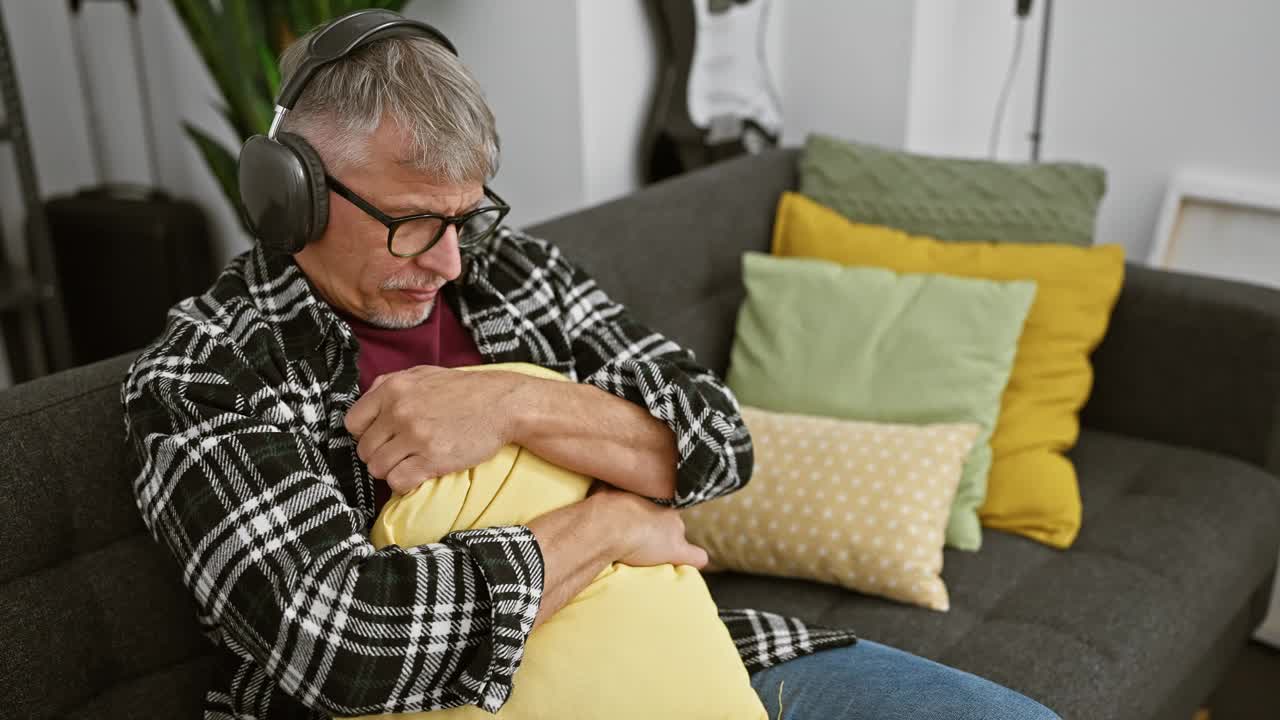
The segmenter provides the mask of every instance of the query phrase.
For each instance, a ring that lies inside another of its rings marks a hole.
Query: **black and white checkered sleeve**
[[[375,551],[363,531],[361,517],[339,491],[324,455],[300,424],[283,388],[274,388],[257,375],[237,349],[211,331],[173,328],[134,363],[122,391],[128,436],[142,464],[133,488],[140,511],[151,534],[179,560],[184,583],[195,597],[202,624],[227,647],[258,664],[285,692],[312,709],[339,716],[427,711],[472,704],[494,713],[506,702],[539,606],[543,587],[543,563],[536,541],[527,528],[507,527],[454,533],[440,543]]]
[[[624,306],[612,300],[586,272],[563,256],[553,244],[525,237],[545,254],[544,262],[562,307],[564,328],[572,346],[575,368],[581,380],[647,408],[652,415],[667,424],[675,434],[678,457],[676,495],[659,503],[684,508],[739,490],[750,479],[754,449],[735,396],[715,373],[699,364],[691,351],[639,323]]]
[[[857,642],[857,635],[851,630],[822,628],[808,625],[800,620],[768,612],[748,609],[720,609],[719,615],[733,638],[748,672],[753,673],[789,660],[823,650],[851,645]]]

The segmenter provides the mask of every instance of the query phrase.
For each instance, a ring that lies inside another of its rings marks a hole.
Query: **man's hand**
[[[611,505],[622,519],[614,526],[623,536],[617,562],[633,566],[650,566],[663,564],[688,565],[701,569],[708,564],[708,556],[706,550],[687,542],[685,525],[678,511],[672,508],[660,506],[631,492],[620,490],[597,480],[589,493],[593,500]]]
[[[683,521],[676,510],[656,505],[647,499],[596,480],[585,500],[557,509],[534,519],[528,526],[539,544],[544,561],[545,584],[534,628],[538,627],[581,592],[609,563],[618,562],[637,567],[665,564],[685,564],[700,568],[705,567],[707,556],[704,550],[688,543],[685,538]]]
[[[385,480],[395,494],[405,494],[429,479],[479,465],[512,440],[514,413],[496,410],[510,402],[526,376],[502,371],[468,372],[431,366],[420,366],[380,376],[345,416],[345,427],[358,441],[357,452],[374,477]]]

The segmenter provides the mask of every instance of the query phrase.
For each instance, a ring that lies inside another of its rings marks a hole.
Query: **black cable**
[[[990,159],[996,159],[997,153],[997,147],[1010,94],[1022,53],[1026,22],[1026,15],[1021,12],[1021,3],[1020,1],[1015,41],[1005,81],[997,103],[989,141],[988,155]]]
[[[1053,0],[1045,0],[1039,67],[1033,125],[1030,136],[1031,142],[1031,162],[1039,162],[1042,137],[1042,127],[1048,59],[1053,4]]]

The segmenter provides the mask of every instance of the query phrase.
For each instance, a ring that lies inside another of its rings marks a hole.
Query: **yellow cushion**
[[[989,476],[986,499],[979,512],[984,526],[1015,532],[1061,549],[1070,546],[1079,532],[1082,507],[1074,468],[1063,454],[1077,442],[1079,427],[1078,414],[1092,390],[1092,369],[1089,356],[1102,339],[1124,278],[1124,250],[1117,245],[1082,248],[1059,245],[970,242],[948,243],[887,228],[853,223],[834,211],[794,193],[785,193],[779,205],[772,247],[775,255],[824,258],[845,264],[883,267],[899,272],[943,274],[999,280],[1033,280],[1038,290],[1025,324],[991,444],[994,458]]]
[[[916,425],[865,422],[774,412],[744,406],[741,412],[755,444],[755,469],[749,485],[732,495],[682,511],[690,542],[706,548],[716,567],[759,574],[810,579],[937,610],[949,609],[948,593],[942,578],[944,539],[952,502],[960,481],[963,465],[981,430],[976,423]]]
[[[766,713],[699,571],[689,566],[632,567],[616,563],[604,569],[579,595],[531,633],[509,699],[497,717],[517,719],[610,718],[627,719],[676,718],[766,718]],[[404,547],[436,542],[451,531],[525,523],[545,513],[585,498],[592,479],[551,464],[518,445],[507,445],[493,458],[474,468],[427,481],[412,492],[390,499],[375,522],[370,539],[377,548],[393,544]],[[472,705],[428,713],[367,716],[393,718],[487,719],[493,716]],[[515,371],[549,379],[568,380],[553,371],[528,364],[494,364],[465,369]]]

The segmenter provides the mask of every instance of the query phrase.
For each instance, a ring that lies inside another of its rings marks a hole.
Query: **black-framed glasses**
[[[494,205],[476,208],[460,215],[452,216],[433,213],[418,213],[401,217],[390,217],[327,173],[326,180],[333,191],[388,228],[387,243],[388,251],[396,257],[410,258],[428,251],[442,238],[450,224],[457,228],[459,247],[465,248],[477,245],[490,237],[510,210],[509,206],[486,185],[483,189],[484,194]]]

